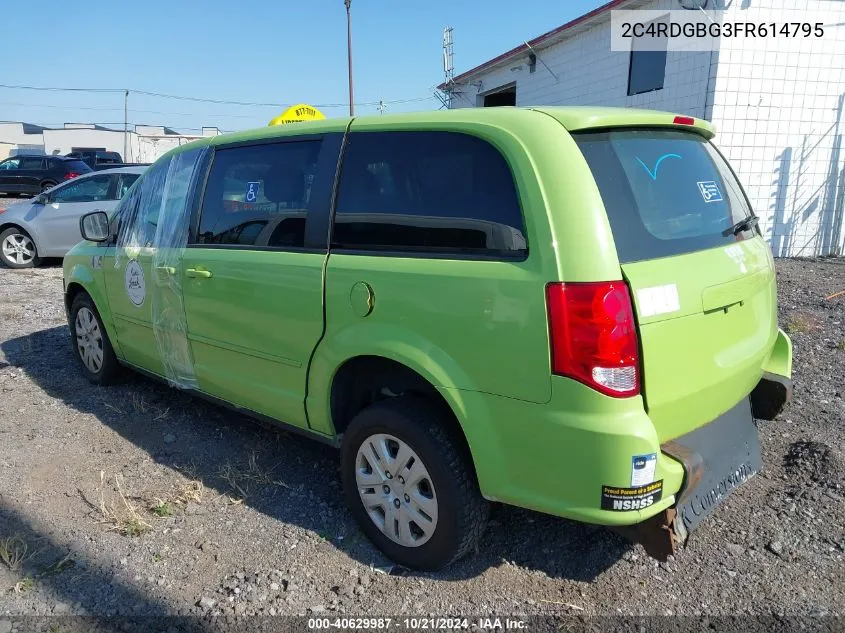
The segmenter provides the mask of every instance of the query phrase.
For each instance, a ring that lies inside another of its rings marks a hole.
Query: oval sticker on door
[[[145,282],[143,269],[137,260],[130,260],[127,265],[125,271],[125,290],[131,302],[136,306],[141,306],[145,299]]]

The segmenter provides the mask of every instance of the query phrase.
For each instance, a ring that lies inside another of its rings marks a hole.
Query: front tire
[[[11,227],[0,233],[0,260],[7,268],[19,269],[36,267],[40,262],[37,252],[37,248],[34,242],[27,232],[17,227]]]
[[[364,532],[382,552],[399,564],[412,569],[436,571],[459,559],[474,549],[485,527],[490,507],[481,495],[469,455],[446,417],[449,413],[424,398],[401,396],[371,405],[358,414],[351,422],[344,437],[341,459],[343,487],[350,509]]]
[[[118,376],[120,367],[98,312],[91,297],[86,292],[80,292],[73,299],[69,316],[69,324],[74,353],[89,380],[96,384],[103,385],[112,383]]]

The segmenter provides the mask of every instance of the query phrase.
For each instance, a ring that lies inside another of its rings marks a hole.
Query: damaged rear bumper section
[[[649,555],[663,561],[685,542],[691,532],[723,502],[738,487],[746,482],[762,469],[761,449],[753,416],[751,398],[747,398],[708,424],[662,445],[660,450],[682,464],[684,469],[684,482],[676,505],[637,525],[617,527],[616,531],[632,541],[641,543]]]

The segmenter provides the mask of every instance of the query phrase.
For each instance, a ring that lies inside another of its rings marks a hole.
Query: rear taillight
[[[546,289],[549,325],[552,373],[575,379],[605,394],[616,397],[632,396],[639,394],[639,357],[637,333],[629,290],[623,281],[591,283],[549,283]]]
[[[676,116],[673,121],[674,124],[681,125],[695,125],[695,120],[693,117],[683,116]]]
[[[67,172],[64,176],[64,180],[69,180],[74,178],[80,175],[80,173],[74,172]]]

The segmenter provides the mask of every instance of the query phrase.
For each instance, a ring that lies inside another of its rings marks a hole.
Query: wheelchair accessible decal
[[[260,186],[260,182],[247,182],[247,189],[245,195],[245,202],[249,203],[253,203],[257,201],[258,194]]]
[[[130,260],[126,266],[124,278],[125,288],[128,298],[135,306],[139,307],[144,303],[145,297],[145,282],[143,269],[137,260]]]

